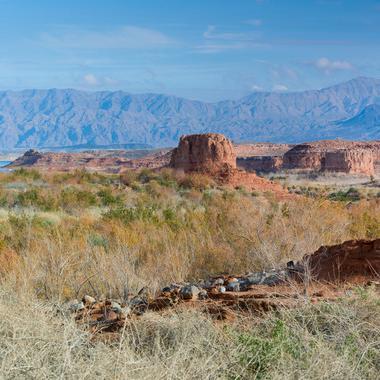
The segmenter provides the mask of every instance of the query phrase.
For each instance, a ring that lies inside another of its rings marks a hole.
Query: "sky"
[[[101,0],[0,0],[0,89],[59,88],[73,88],[90,91],[111,90],[122,90],[132,93],[163,93],[207,101],[239,98],[256,91],[296,91],[321,88],[359,76],[380,77],[380,0]]]

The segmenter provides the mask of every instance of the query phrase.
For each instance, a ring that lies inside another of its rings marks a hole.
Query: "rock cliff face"
[[[345,149],[340,151],[332,152],[326,152],[325,156],[322,160],[321,167],[321,171],[329,171],[351,173],[361,173],[371,175],[375,173],[374,158],[373,154],[370,150],[359,149],[351,150]]]
[[[173,150],[170,166],[176,169],[181,169],[187,172],[215,173],[224,167],[236,168],[236,156],[231,142],[224,136],[220,134],[209,133],[205,134],[186,135],[181,137],[178,147]]]
[[[247,171],[267,173],[270,172],[276,172],[282,169],[291,170],[306,170],[326,172],[326,171],[350,173],[359,173],[367,175],[372,175],[376,173],[380,173],[380,141],[361,142],[357,142],[341,140],[323,140],[314,142],[300,144],[293,146],[288,145],[288,149],[284,152],[285,144],[279,144],[279,148],[272,144],[252,144],[239,146],[237,162],[238,167]]]
[[[236,188],[244,187],[245,189],[253,191],[271,191],[283,198],[290,196],[280,185],[257,176],[256,174],[237,169],[236,164],[236,156],[233,145],[226,137],[220,134],[208,134],[185,135],[181,137],[178,148],[173,150],[170,163],[170,167],[188,172],[197,172],[212,176],[216,182],[227,187]]]
[[[155,151],[140,151],[141,158],[137,152],[133,153],[121,150],[109,151],[92,151],[71,153],[59,152],[39,152],[35,150],[29,150],[7,166],[11,168],[17,168],[21,167],[28,168],[35,168],[39,170],[44,170],[69,171],[77,169],[85,169],[91,171],[118,173],[126,169],[153,168],[151,169],[160,168],[168,165],[172,151],[163,150]]]
[[[368,175],[374,174],[377,163],[379,160],[380,142],[354,142],[338,140],[311,142],[297,145],[284,154],[282,169],[299,169],[319,171],[329,171],[351,173],[360,173]]]
[[[307,268],[311,278],[320,281],[337,282],[354,281],[358,281],[363,278],[378,278],[380,271],[380,239],[376,239],[371,241],[365,240],[356,240],[348,241],[338,245],[330,246],[322,246],[316,252],[309,256],[305,256],[300,264],[303,269]]]
[[[282,167],[283,161],[282,157],[278,156],[254,156],[252,157],[237,157],[237,163],[238,167],[247,171],[251,171],[265,173],[269,173],[278,171]]]

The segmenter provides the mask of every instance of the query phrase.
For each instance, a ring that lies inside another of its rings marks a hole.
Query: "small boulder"
[[[226,288],[229,291],[235,292],[239,292],[240,290],[240,285],[238,280],[232,282],[231,283],[230,281]]]
[[[197,286],[193,285],[188,285],[183,287],[182,287],[179,292],[179,295],[181,299],[188,300],[196,299],[198,295],[201,291]]]
[[[96,301],[94,297],[87,295],[85,295],[82,300],[82,301],[86,306],[94,304]]]

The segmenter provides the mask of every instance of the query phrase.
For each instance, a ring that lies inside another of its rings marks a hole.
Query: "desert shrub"
[[[74,187],[70,187],[63,189],[60,195],[59,202],[62,208],[70,208],[75,209],[82,208],[86,208],[97,205],[98,201],[96,196],[93,192],[86,190],[79,189]]]
[[[84,184],[103,185],[111,184],[117,182],[119,178],[116,175],[104,174],[96,172],[90,172],[83,168],[84,169],[76,169],[72,171],[68,172],[60,173],[55,173],[47,179],[55,184],[79,184],[86,185]]]
[[[137,220],[144,221],[152,223],[158,223],[159,220],[157,214],[157,208],[151,205],[146,206],[142,204],[140,204],[135,207],[128,208],[124,207],[115,208],[108,211],[103,214],[103,217],[105,220],[114,219],[118,220],[125,224],[128,224],[132,222]]]
[[[375,379],[380,368],[379,356],[380,352],[380,333],[379,304],[374,293],[370,291],[363,291],[355,298],[334,303],[321,303],[317,305],[307,304],[303,307],[287,311],[283,310],[264,319],[260,323],[253,326],[250,331],[246,331],[237,334],[236,338],[240,348],[240,364],[246,369],[236,378],[243,379],[281,379],[305,378],[310,379],[332,378],[343,379],[347,378],[364,379]]]
[[[180,178],[178,182],[179,186],[188,189],[205,190],[215,186],[215,183],[210,176],[205,175],[198,173],[192,173],[190,174],[186,174],[181,178]]]
[[[32,188],[25,191],[18,193],[14,201],[14,206],[23,207],[35,207],[39,209],[47,211],[52,210],[56,208],[56,201],[52,195],[48,194],[43,194],[43,190],[36,188]]]
[[[328,198],[333,201],[337,201],[350,202],[358,201],[361,199],[361,195],[359,191],[352,187],[345,191],[340,191],[329,194]]]
[[[126,170],[122,174],[121,173],[119,178],[121,183],[126,186],[130,186],[138,180],[138,174],[136,170]]]
[[[160,183],[160,185],[177,189],[178,185],[178,173],[174,170],[167,168],[165,168],[160,171],[158,176],[156,180]]]
[[[10,176],[9,177],[10,180],[23,179],[39,180],[42,177],[40,172],[34,169],[30,169],[20,168],[11,172]]]
[[[350,225],[350,234],[356,238],[365,238],[372,239],[380,237],[380,217],[377,209],[375,207],[372,212],[368,210],[358,212],[358,210],[353,210],[352,221]]]
[[[102,205],[106,206],[117,205],[121,205],[123,201],[120,195],[115,195],[113,194],[111,189],[110,188],[106,188],[97,192],[97,196],[100,198]]]
[[[69,297],[75,295],[77,284],[101,270],[90,283],[99,294],[118,295],[127,275],[133,288],[149,284],[154,289],[173,281],[198,279],[220,271],[239,273],[283,265],[290,260],[297,260],[307,253],[311,253],[322,245],[339,243],[352,238],[373,238],[379,236],[380,204],[376,201],[362,200],[354,203],[332,202],[322,198],[300,198],[280,201],[270,194],[254,193],[255,197],[246,192],[201,186],[202,190],[171,186],[171,175],[178,183],[187,176],[169,171],[166,173],[154,173],[147,183],[136,182],[136,189],[120,186],[119,177],[111,176],[108,184],[88,183],[64,185],[53,181],[51,176],[43,174],[40,185],[26,183],[26,190],[2,185],[1,194],[5,197],[4,208],[0,210],[0,238],[4,243],[4,249],[14,250],[22,259],[19,266],[27,274],[32,267],[34,276],[24,280],[42,297]],[[18,195],[25,191],[28,196],[18,199],[17,209],[12,208]],[[45,207],[49,198],[53,202],[51,207]],[[83,288],[92,291],[88,283]],[[106,206],[107,210],[101,209],[97,206]],[[162,183],[160,176],[167,178]]]
[[[157,175],[153,170],[146,168],[142,168],[138,173],[137,179],[142,183],[144,184],[149,182],[157,177]]]

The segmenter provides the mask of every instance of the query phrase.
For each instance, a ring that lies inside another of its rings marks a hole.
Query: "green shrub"
[[[154,206],[150,206],[138,205],[139,206],[127,208],[123,207],[112,209],[103,214],[103,219],[110,219],[119,220],[125,224],[128,224],[136,220],[146,221],[152,223],[158,223],[159,219],[157,215],[157,210]]]
[[[352,187],[346,191],[342,191],[334,192],[329,194],[328,199],[334,201],[353,202],[358,201],[361,199],[361,195],[359,191]]]
[[[97,196],[100,198],[102,205],[107,206],[116,205],[120,205],[122,204],[122,200],[121,196],[117,195],[113,195],[112,191],[110,188],[106,188],[97,192]]]
[[[63,190],[60,195],[60,201],[61,207],[66,208],[64,209],[71,208],[86,208],[98,205],[98,201],[96,195],[90,191],[77,189],[72,187],[70,187]]]

